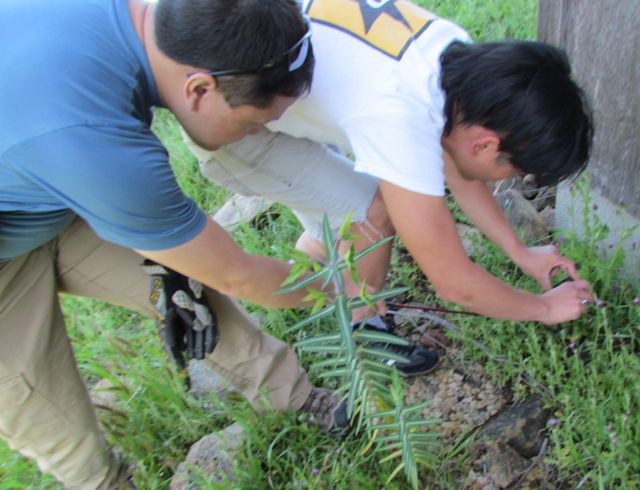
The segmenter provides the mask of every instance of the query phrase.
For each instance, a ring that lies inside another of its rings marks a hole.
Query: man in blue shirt
[[[195,143],[211,150],[237,140],[277,118],[310,87],[313,65],[308,28],[296,0],[253,0],[238,2],[207,0],[145,2],[136,0],[5,0],[0,5],[0,72],[0,282],[0,434],[11,447],[36,460],[41,469],[54,475],[67,489],[126,488],[127,473],[105,444],[69,345],[58,299],[58,291],[95,297],[158,317],[148,300],[148,277],[140,266],[143,256],[204,284],[206,302],[217,315],[219,340],[206,362],[223,372],[257,408],[263,391],[268,391],[273,408],[298,410],[337,402],[329,392],[313,388],[289,347],[264,333],[227,295],[271,307],[301,306],[305,292],[274,295],[291,269],[286,263],[244,253],[223,230],[182,193],[169,166],[167,152],[150,130],[153,106],[171,109]],[[334,410],[329,410],[325,429],[336,425]]]

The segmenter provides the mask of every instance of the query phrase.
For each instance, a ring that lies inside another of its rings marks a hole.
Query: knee
[[[381,194],[380,190],[378,189],[367,211],[367,220],[370,226],[374,227],[379,233],[385,237],[395,234],[395,230]]]
[[[326,253],[324,243],[312,237],[309,233],[305,231],[299,238],[296,243],[296,249],[301,251],[305,253],[315,260],[320,260],[325,258]]]

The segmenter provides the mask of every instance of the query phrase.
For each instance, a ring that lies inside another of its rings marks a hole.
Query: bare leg
[[[387,212],[379,190],[378,190],[367,212],[367,219],[363,222],[353,223],[350,230],[352,235],[360,237],[352,243],[357,251],[362,250],[373,243],[394,234],[394,230]],[[359,281],[365,281],[370,291],[379,291],[383,288],[390,261],[391,243],[387,243],[368,254],[357,262],[357,266]],[[313,258],[320,259],[325,257],[325,250],[324,243],[312,237],[306,232],[301,235],[296,244],[296,248],[306,253]],[[377,312],[368,307],[363,307],[353,311],[352,320],[359,321],[373,315]],[[358,294],[360,287],[352,282],[349,274],[345,272],[345,282],[347,295],[353,296]],[[345,254],[352,242],[342,241],[339,247],[341,254]],[[384,308],[381,304],[378,312],[382,313]]]

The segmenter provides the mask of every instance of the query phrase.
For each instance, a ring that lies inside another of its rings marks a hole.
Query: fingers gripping
[[[205,299],[203,286],[198,282],[167,268],[149,261],[145,260],[143,268],[151,277],[151,287],[150,300],[152,304],[162,317],[161,336],[168,352],[181,370],[185,365],[183,354],[185,351],[188,358],[203,359],[205,355],[213,351],[217,342],[218,334],[216,318]]]

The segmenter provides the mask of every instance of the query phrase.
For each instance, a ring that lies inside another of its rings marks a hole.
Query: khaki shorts
[[[228,145],[217,151],[208,151],[198,147],[183,133],[187,145],[198,159],[203,175],[214,182],[236,193],[246,196],[258,195],[287,206],[293,211],[306,231],[316,239],[323,239],[323,217],[326,212],[334,234],[348,213],[352,212],[352,222],[366,222],[367,213],[378,187],[377,180],[369,175],[356,172],[352,161],[327,146],[302,138],[295,138],[285,134],[272,132],[264,128],[256,135],[250,135],[238,142]]]

